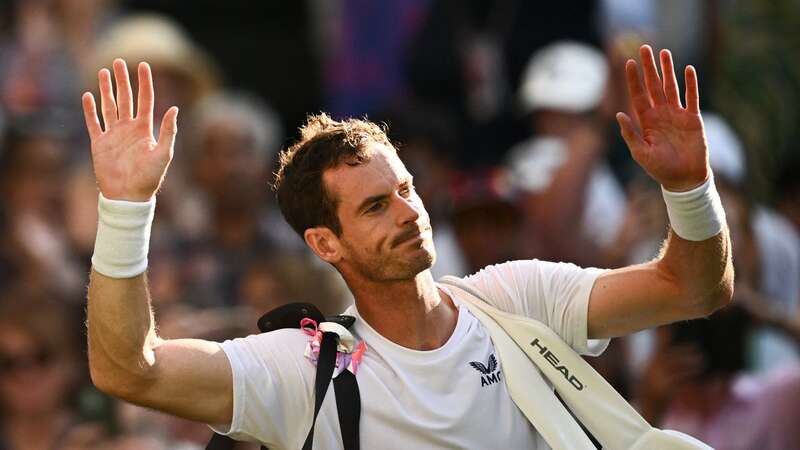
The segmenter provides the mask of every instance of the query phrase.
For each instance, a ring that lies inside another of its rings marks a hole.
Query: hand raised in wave
[[[121,59],[115,59],[113,66],[117,89],[116,100],[112,88],[111,73],[105,68],[98,73],[104,129],[100,124],[93,95],[87,92],[82,97],[83,110],[91,142],[91,150],[94,170],[99,189],[106,198],[117,200],[147,201],[156,193],[163,180],[172,157],[177,127],[178,108],[173,106],[163,116],[158,142],[154,138],[153,127],[154,91],[151,70],[147,63],[140,63],[138,67],[138,111],[134,117],[133,95],[125,61]]]

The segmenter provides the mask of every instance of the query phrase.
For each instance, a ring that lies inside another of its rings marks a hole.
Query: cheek
[[[391,221],[388,214],[385,214],[380,217],[374,217],[368,220],[356,221],[343,227],[342,239],[346,247],[350,252],[355,251],[361,255],[367,255],[381,253],[387,244],[391,233],[386,230],[391,230]]]

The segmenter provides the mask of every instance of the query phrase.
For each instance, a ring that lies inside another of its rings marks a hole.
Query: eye
[[[364,211],[368,214],[372,213],[375,213],[383,209],[384,203],[382,202],[377,202],[373,204],[370,207]]]
[[[414,191],[414,186],[409,184],[404,186],[399,190],[400,195],[407,197],[410,193]]]

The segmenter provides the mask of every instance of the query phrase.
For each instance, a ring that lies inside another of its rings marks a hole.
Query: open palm
[[[92,159],[96,178],[101,193],[107,198],[116,200],[147,201],[155,194],[163,180],[172,157],[177,125],[177,107],[170,108],[164,115],[158,141],[153,137],[153,119],[154,93],[151,70],[147,63],[140,63],[138,69],[138,111],[134,117],[133,95],[125,61],[116,59],[113,66],[117,87],[117,99],[113,92],[110,72],[105,68],[98,73],[101,101],[101,108],[105,130],[101,127],[93,94],[86,92],[82,98],[83,110],[91,142]]]
[[[664,49],[660,53],[660,58],[663,83],[658,74],[652,49],[645,44],[639,49],[643,68],[645,89],[640,79],[636,62],[630,59],[626,64],[626,78],[633,109],[641,131],[639,134],[630,117],[623,113],[616,114],[623,136],[634,158],[647,173],[670,191],[687,191],[702,184],[709,175],[707,146],[699,106],[697,74],[691,65],[685,69],[686,93],[686,108],[682,106],[670,52]]]

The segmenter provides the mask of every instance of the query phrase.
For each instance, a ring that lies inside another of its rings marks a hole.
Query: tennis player
[[[351,364],[362,392],[361,444],[368,449],[447,449],[548,448],[511,399],[503,381],[503,363],[497,357],[489,334],[453,293],[433,279],[430,269],[436,258],[429,217],[408,172],[381,128],[365,120],[334,121],[325,115],[315,115],[303,126],[300,140],[282,153],[275,189],[286,219],[319,258],[337,268],[356,300],[346,312],[358,318],[351,331],[356,341],[364,343],[359,364]],[[100,197],[99,223],[88,293],[88,335],[91,376],[98,388],[120,399],[211,425],[217,432],[261,443],[273,449],[300,449],[312,422],[314,366],[306,351],[310,338],[299,330],[282,330],[219,343],[192,339],[165,340],[157,336],[146,279],[148,243],[157,194],[173,155],[178,109],[172,106],[163,117],[157,141],[153,134],[154,90],[150,68],[145,62],[138,65],[138,109],[135,114],[132,90],[124,60],[114,60],[115,97],[110,70],[99,71],[101,126],[93,96],[87,92],[82,99]],[[661,187],[672,226],[659,257],[651,262],[610,271],[535,260],[513,261],[491,266],[465,279],[486,294],[496,308],[537,319],[551,328],[578,353],[598,354],[611,338],[646,328],[707,315],[731,301],[733,278],[730,243],[724,213],[714,186],[699,106],[697,72],[690,66],[684,70],[686,91],[682,101],[669,50],[660,51],[661,78],[650,46],[640,48],[641,76],[638,62],[629,59],[625,68],[634,117],[619,112],[617,119],[632,156]],[[334,398],[326,398],[315,430],[315,448],[342,448]]]

